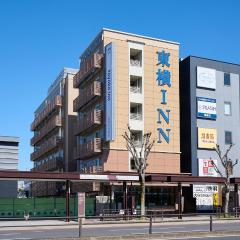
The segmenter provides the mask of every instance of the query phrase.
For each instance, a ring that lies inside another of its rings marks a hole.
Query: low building
[[[19,148],[19,137],[5,136],[0,136],[0,170],[7,171],[14,171],[18,170]],[[0,187],[1,191],[0,192],[0,196],[1,198],[6,197],[17,197],[17,181],[6,181],[2,180],[1,182],[0,180]]]

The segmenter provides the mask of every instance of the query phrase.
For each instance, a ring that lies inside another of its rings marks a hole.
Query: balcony
[[[136,113],[130,113],[130,119],[133,120],[140,120],[141,122],[142,118],[142,114]]]
[[[43,111],[39,114],[35,118],[32,124],[31,125],[31,130],[34,131],[37,127],[49,114],[55,110],[55,108],[62,106],[62,97],[58,95],[58,96],[55,97],[52,101],[47,103]]]
[[[74,157],[76,159],[81,159],[90,157],[96,154],[101,153],[101,138],[95,138],[85,143],[81,144],[80,144],[75,148],[75,152]]]
[[[140,87],[136,87],[132,86],[130,88],[130,92],[136,94],[134,93],[138,93],[141,94],[142,92],[142,91]]]
[[[34,136],[31,140],[31,144],[32,146],[36,144],[38,142],[50,132],[56,128],[57,127],[63,126],[62,125],[62,120],[60,116],[56,116],[48,122],[40,131],[38,135]]]
[[[62,169],[64,165],[63,160],[63,158],[61,157],[57,157],[52,159],[51,159],[47,161],[48,162],[42,164],[38,166],[33,168],[32,171],[53,171],[58,169]]]
[[[80,134],[89,132],[89,130],[92,131],[97,127],[101,125],[102,123],[102,112],[103,111],[94,109],[90,111],[89,111],[84,118],[80,119],[77,123],[75,127],[75,135],[79,135]]]
[[[58,137],[53,137],[43,143],[45,144],[42,144],[40,149],[35,151],[31,154],[31,160],[35,160],[41,157],[45,154],[49,152],[50,151],[54,150],[55,148],[60,147],[62,142],[62,138]]]
[[[88,103],[92,101],[94,98],[102,96],[101,95],[102,91],[101,82],[97,81],[92,82],[87,88],[82,90],[79,92],[79,96],[73,101],[73,110],[74,112],[78,112],[78,110],[82,108],[84,105],[88,105]]]
[[[73,80],[73,84],[74,88],[78,88],[84,81],[87,77],[97,69],[101,69],[102,68],[103,58],[103,54],[95,53],[91,56],[91,57],[85,60],[82,60],[79,72],[74,76]]]

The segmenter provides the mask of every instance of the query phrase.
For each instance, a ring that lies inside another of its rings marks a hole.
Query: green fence
[[[65,216],[66,212],[65,208],[66,202],[66,198],[59,198],[50,197],[46,198],[0,198],[0,218],[6,217],[7,218],[16,217],[20,217],[18,218],[24,217],[24,214],[28,214],[33,217],[52,217],[56,216],[61,217]],[[93,216],[95,213],[95,198],[86,197],[85,202],[85,210],[86,216]],[[78,202],[77,197],[72,197],[74,198],[70,198],[70,216],[77,216],[78,206]]]

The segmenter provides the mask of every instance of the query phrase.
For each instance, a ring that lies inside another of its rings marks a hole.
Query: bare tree
[[[151,141],[151,132],[144,134],[142,140],[139,145],[137,144],[135,139],[133,130],[128,126],[128,132],[124,133],[123,137],[126,141],[126,147],[127,149],[130,153],[134,162],[135,169],[137,170],[139,177],[140,184],[141,200],[141,216],[145,216],[145,171],[148,164],[147,163],[148,156],[153,146],[155,141]],[[136,149],[139,148],[140,150]]]
[[[225,193],[224,198],[224,213],[228,213],[229,205],[230,186],[230,177],[233,173],[233,170],[234,166],[238,164],[238,159],[235,160],[235,164],[229,157],[229,153],[234,145],[232,144],[231,143],[223,155],[219,145],[217,143],[216,146],[215,150],[220,160],[221,164],[223,167],[223,171],[221,171],[219,167],[215,164],[213,160],[212,159],[212,163],[216,172],[222,177],[225,178],[224,185],[224,189]]]

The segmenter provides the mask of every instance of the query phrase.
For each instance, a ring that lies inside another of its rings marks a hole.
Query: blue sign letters
[[[158,86],[164,87],[166,84],[170,89],[172,85],[171,82],[171,74],[169,70],[165,69],[158,68],[157,75],[157,79]],[[156,65],[161,65],[162,67],[167,66],[165,67],[170,67],[169,59],[170,57],[170,53],[166,53],[164,50],[160,52],[157,52],[158,56],[158,64]],[[162,121],[161,118],[163,118],[165,122],[169,125],[170,121],[170,109],[163,110],[162,108],[157,108],[158,114],[158,119],[157,123],[162,125]],[[164,131],[161,127],[157,129],[158,133],[158,143],[162,143],[162,137],[169,145],[170,139],[170,133],[171,129],[169,128],[168,128]],[[167,90],[163,88],[161,90],[162,97],[161,95],[161,104],[166,106],[167,104]]]

